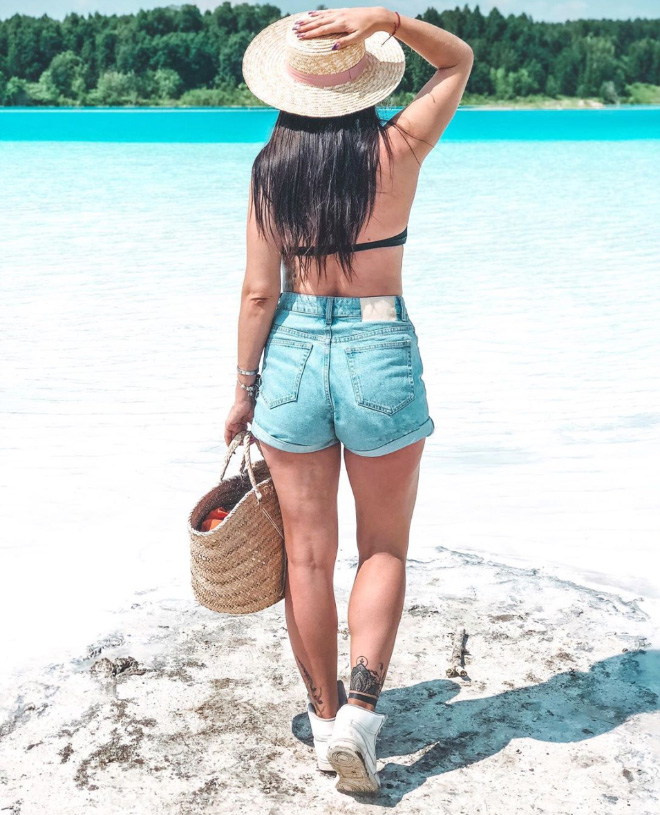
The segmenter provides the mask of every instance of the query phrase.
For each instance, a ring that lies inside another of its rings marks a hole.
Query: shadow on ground
[[[451,702],[460,693],[460,684],[450,680],[435,680],[385,692],[381,695],[377,710],[388,716],[379,736],[377,750],[379,759],[408,756],[425,751],[410,764],[388,762],[380,772],[382,788],[377,800],[380,806],[394,806],[407,794],[424,784],[428,778],[465,767],[499,752],[514,739],[529,738],[555,743],[580,742],[612,730],[636,714],[657,711],[660,707],[660,651],[641,650],[611,657],[596,663],[586,672],[573,669],[556,675],[544,683],[508,691],[489,697]],[[311,745],[307,714],[302,714],[293,720],[293,733],[300,739]]]

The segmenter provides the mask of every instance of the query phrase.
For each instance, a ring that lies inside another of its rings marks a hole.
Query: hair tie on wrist
[[[400,24],[400,16],[398,11],[394,11],[397,16],[397,21],[395,25],[394,29],[391,35],[385,40],[383,44],[385,44],[391,37],[395,35],[398,28]]]

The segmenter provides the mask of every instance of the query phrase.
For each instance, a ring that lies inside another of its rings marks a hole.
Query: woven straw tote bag
[[[286,553],[280,507],[270,473],[263,458],[252,464],[250,456],[250,441],[253,437],[261,453],[259,441],[246,429],[238,433],[229,444],[224,460],[219,484],[201,498],[189,515],[188,522],[191,550],[191,575],[193,592],[200,604],[214,611],[232,614],[246,614],[265,609],[283,599],[286,574]],[[221,523],[208,532],[201,531],[201,525],[208,512],[221,506],[230,512]],[[224,480],[229,461],[240,444],[243,450],[239,474]]]

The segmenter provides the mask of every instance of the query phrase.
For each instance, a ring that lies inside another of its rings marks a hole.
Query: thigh
[[[426,439],[423,438],[394,452],[375,457],[365,457],[344,448],[345,465],[356,504],[357,538],[360,561],[378,552],[385,552],[406,559],[410,526],[417,495],[421,459]]]
[[[263,455],[271,474],[281,509],[287,554],[290,564],[316,565],[325,567],[334,565],[338,546],[338,514],[337,499],[341,462],[341,445],[337,443],[320,451],[300,453],[280,450],[264,442],[260,442]]]

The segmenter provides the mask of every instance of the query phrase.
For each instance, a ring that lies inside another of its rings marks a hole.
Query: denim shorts
[[[314,452],[341,442],[352,452],[366,456],[377,456],[394,451],[432,434],[435,428],[429,412],[417,335],[402,296],[388,295],[369,297],[321,296],[285,291],[280,293],[272,325],[264,347],[260,390],[256,400],[251,431],[256,438],[282,450],[294,452]]]

